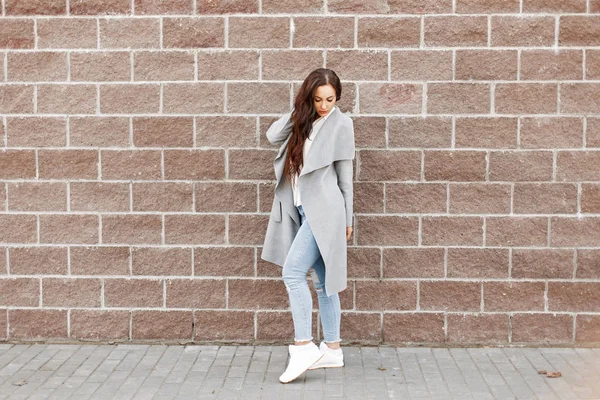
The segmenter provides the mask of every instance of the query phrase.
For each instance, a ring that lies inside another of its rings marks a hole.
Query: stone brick
[[[132,248],[132,275],[169,276],[191,276],[192,272],[192,249],[186,248]]]
[[[222,112],[224,105],[224,84],[218,83],[168,83],[163,85],[163,113],[173,113],[194,114],[216,112]],[[205,100],[210,98],[210,102]]]
[[[559,151],[557,157],[557,166],[556,179],[560,181],[587,181],[585,180],[594,181],[598,180],[598,174],[600,171],[600,152],[596,151]]]
[[[383,320],[383,332],[384,342],[389,343],[444,343],[444,315],[440,313],[384,313]]]
[[[215,311],[204,310],[200,311],[194,311],[194,341],[224,340],[241,340],[248,341],[254,339],[254,312],[246,311]]]
[[[139,51],[134,53],[133,68],[133,74],[134,80],[143,81],[159,81],[163,80],[176,81],[188,81],[194,79],[194,66],[195,62],[193,53],[182,51]]]
[[[456,50],[456,62],[455,71],[456,79],[463,80],[516,80],[518,71],[517,54],[517,50]]]
[[[359,213],[382,213],[384,208],[384,183],[368,182],[354,182],[354,198],[353,203],[354,212]]]
[[[583,315],[581,314],[576,316],[576,336],[575,341],[581,343],[600,342],[600,317],[597,315]]]
[[[163,46],[166,48],[181,48],[185,49],[192,48],[219,47],[223,47],[225,40],[225,26],[224,19],[220,17],[203,17],[199,18],[165,18],[163,21]],[[231,36],[229,44],[231,45]],[[231,18],[229,22],[231,25]]]
[[[303,80],[312,70],[323,67],[323,52],[316,50],[262,50],[262,78],[268,80]],[[339,71],[331,65],[327,68],[333,68],[341,76]],[[387,57],[386,55],[385,66],[387,67]],[[350,70],[350,74],[356,71]],[[387,76],[387,69],[386,70],[386,78]]]
[[[418,244],[418,230],[419,226],[417,217],[383,216],[356,216],[356,227],[357,245],[364,245],[391,246],[414,246]]]
[[[40,289],[40,283],[39,279],[29,278],[2,278],[0,281],[0,306],[7,307],[39,307]]]
[[[448,80],[452,79],[452,51],[423,50],[397,50],[391,49],[390,72],[391,80],[413,81],[425,81]]]
[[[596,15],[580,16],[572,15],[560,16],[558,39],[559,46],[596,46],[600,45],[600,16]]]
[[[22,52],[12,53],[10,51],[7,55],[7,81],[23,81],[34,82],[63,81],[67,81],[67,54],[64,52],[54,52]]]
[[[562,50],[557,52],[553,50],[525,50],[521,52],[521,73],[520,78],[523,80],[581,80],[583,76],[582,74],[583,68],[583,50]]]
[[[444,278],[444,248],[383,248],[383,277],[388,278]]]
[[[33,113],[34,95],[34,85],[20,85],[0,85],[0,113],[5,114],[29,114]],[[30,119],[18,118],[8,118],[8,121],[27,121]],[[49,117],[46,121],[50,120]]]
[[[131,14],[132,10],[130,0],[70,0],[69,3],[70,15],[104,15],[127,14]]]
[[[162,225],[161,216],[157,215],[150,215],[131,214],[127,215],[110,215],[102,216],[102,237],[103,243],[136,244],[160,244],[162,241]]]
[[[147,14],[151,15],[172,14],[191,14],[194,12],[193,5],[193,1],[187,0],[174,0],[167,2],[160,0],[133,0],[134,10],[135,14]]]
[[[380,278],[381,251],[377,248],[353,247],[347,247],[347,273],[350,278]],[[390,264],[394,263],[390,260]]]
[[[50,339],[54,338],[59,339],[63,339],[67,337],[67,318],[68,320],[67,310],[24,309],[13,309],[8,311],[8,317],[10,326],[9,333],[9,338],[14,339]]]
[[[356,281],[356,310],[375,310],[379,311],[390,310],[416,310],[417,288],[416,282],[384,281]]]
[[[123,51],[119,52],[74,52],[70,53],[70,76],[72,81],[95,81],[99,82],[110,81],[130,81],[131,77],[130,56],[128,52]]]
[[[0,309],[0,339],[6,339],[7,337],[8,325],[8,310],[6,309]]]
[[[591,114],[600,113],[600,96],[598,96],[600,89],[600,83],[561,83],[560,100],[560,113],[575,113],[580,114],[587,113]]]
[[[216,180],[225,178],[225,156],[223,150],[168,150],[164,152],[164,161],[165,179],[190,180]]]
[[[64,147],[66,144],[66,118],[60,117],[14,117],[16,118],[7,117],[7,142],[9,147]],[[38,93],[44,90],[40,88]]]
[[[99,28],[100,48],[138,49],[141,48],[160,48],[160,20],[157,18],[104,18],[99,20]]]
[[[82,310],[75,310],[70,311],[70,334],[71,338],[83,340],[125,340],[129,338],[130,311]]]
[[[194,249],[194,276],[254,276],[254,271],[253,250],[249,247],[232,247],[228,248],[220,247],[201,248],[199,247]]]
[[[548,282],[548,311],[597,312],[600,310],[600,294],[598,282]]]
[[[96,215],[70,214],[57,214],[55,215],[40,215],[39,220],[40,233],[39,234],[41,243],[72,244],[94,244],[99,242],[99,217]]]
[[[552,179],[553,159],[552,151],[491,151],[489,157],[489,181],[496,181],[517,182],[521,181],[549,181]]]
[[[586,49],[585,52],[586,61],[585,66],[585,75],[587,79],[599,79],[600,75],[600,51],[596,50]],[[600,5],[600,0],[598,4]]]
[[[262,13],[312,13],[317,14],[323,12],[323,2],[320,0],[262,0]]]
[[[416,114],[421,113],[422,101],[422,89],[421,85],[413,84],[391,83],[364,83],[360,85],[360,102],[359,106],[362,113],[393,114]]]
[[[256,50],[217,50],[204,51],[200,50],[197,54],[198,72],[198,79],[207,80],[257,80],[259,67],[259,52]],[[263,78],[268,70],[265,65],[263,69]],[[268,57],[265,52],[263,57]]]
[[[192,308],[196,309],[209,308],[225,308],[226,304],[226,281],[219,279],[170,279],[166,281],[166,306],[169,308]]]
[[[269,150],[239,149],[241,150],[229,150],[229,179],[257,180],[269,180],[275,178],[273,166],[273,160],[275,157],[275,153]]]
[[[159,339],[164,340],[187,339],[191,340],[193,336],[193,315],[192,311],[143,311],[133,311],[132,316],[132,339]]]
[[[106,84],[100,86],[100,109],[101,113],[114,113],[118,114],[135,113],[158,113],[160,106],[160,85],[156,84]]]
[[[228,307],[232,309],[276,309],[283,310],[289,308],[289,300],[285,285],[281,280],[270,280],[229,279],[228,292]]]
[[[447,192],[445,184],[413,183],[388,183],[385,190],[386,212],[391,213],[446,213]]]
[[[590,12],[595,13],[596,13],[600,12],[600,1],[598,0],[590,0]]]
[[[587,124],[586,128],[587,132],[586,133],[586,147],[600,147],[600,118],[590,118],[586,118]]]
[[[150,211],[167,212],[178,211],[187,212],[192,211],[192,183],[165,183],[153,182],[151,183],[136,183],[132,185],[133,211]]]
[[[196,3],[196,12],[200,14],[214,14],[245,13],[258,14],[258,0],[232,0],[234,1],[226,0],[221,0],[217,1],[209,0],[201,0]]]
[[[428,116],[426,117],[393,117],[389,118],[389,147],[427,148],[431,147],[436,148],[450,147],[452,138],[452,123],[451,118],[443,117]]]
[[[487,17],[481,16],[442,16],[426,17],[424,24],[424,42],[426,46],[442,47],[473,46],[483,46],[487,45],[488,29]]]
[[[200,146],[233,147],[240,147],[245,146],[250,147],[254,147],[256,143],[256,117],[235,117],[224,116],[220,117],[196,117],[196,145]]]
[[[486,83],[474,83],[457,82],[453,83],[432,83],[428,85],[427,94],[427,112],[433,114],[456,114],[489,113],[490,107],[490,86]]]
[[[70,248],[71,272],[72,275],[129,275],[130,252],[129,247],[88,247],[78,246]]]
[[[554,42],[555,20],[554,16],[491,16],[491,46],[552,46]]]
[[[534,12],[551,13],[586,13],[586,0],[569,0],[565,1],[559,0],[523,0],[523,12],[526,13]]]
[[[7,49],[30,49],[34,48],[34,23],[33,19],[5,19],[0,22],[0,48]]]
[[[576,279],[600,279],[600,250],[596,249],[576,249],[577,257],[577,262]]]
[[[77,48],[96,49],[98,40],[97,22],[94,19],[70,17],[72,18],[56,18],[38,19],[37,24],[37,34],[38,38],[37,43],[38,48],[42,49],[47,48],[57,48],[62,49],[67,48],[79,49]]]
[[[563,249],[538,249],[534,250],[522,249],[514,249],[512,260],[512,278],[543,279],[570,279],[573,277],[574,265],[574,255],[573,250]]]
[[[486,246],[519,246],[523,247],[530,246],[547,246],[548,238],[548,222],[547,218],[541,217],[528,217],[507,216],[503,217],[490,217],[486,218]]]
[[[512,318],[512,343],[539,343],[544,344],[555,343],[571,343],[573,340],[573,316],[561,314],[515,314]]]
[[[94,117],[69,117],[69,141],[71,147],[125,147],[129,146],[129,118],[123,117]]]
[[[502,114],[545,114],[556,113],[557,107],[557,85],[554,83],[500,83],[496,85],[495,96],[495,112]]]
[[[11,274],[22,275],[66,275],[68,272],[68,253],[66,247],[15,247],[9,249],[9,254],[10,270]],[[4,256],[3,252],[0,257]]]
[[[486,153],[483,151],[462,151],[458,150],[442,151],[426,150],[424,158],[424,172],[425,180],[430,181],[483,181],[485,178],[486,162]]]
[[[509,184],[469,183],[467,184],[450,184],[449,190],[450,192],[450,213],[455,214],[496,214],[494,213],[506,214],[510,212],[511,200],[511,188]]]
[[[358,19],[357,34],[357,42],[359,47],[388,47],[392,48],[399,47],[405,48],[410,47],[418,47],[420,42],[420,19],[413,17],[363,17]]]
[[[224,215],[187,215],[166,215],[164,223],[165,241],[168,244],[225,244],[225,238],[226,224]],[[197,228],[202,226],[202,230]]]
[[[24,182],[22,183],[10,183],[7,185],[8,191],[8,209],[11,211],[67,211],[67,185],[64,183],[38,182]]]
[[[37,219],[35,215],[11,214],[0,214],[0,243],[35,243],[37,240]]]
[[[520,146],[523,148],[581,148],[583,144],[583,119],[578,117],[562,117],[558,118],[548,117],[525,117],[521,118],[520,135]]]
[[[483,14],[502,13],[519,13],[519,0],[456,0],[456,12],[470,14],[479,13]]]
[[[67,278],[63,279],[47,278],[42,279],[42,302],[44,307],[101,307],[101,286],[102,284],[100,279],[73,279]]]
[[[517,129],[518,119],[510,117],[461,117],[456,118],[455,131],[455,147],[478,148],[513,148],[517,147]]]
[[[483,282],[484,302],[484,307],[485,311],[491,311],[495,312],[500,311],[508,312],[521,311],[544,311],[545,282],[516,282]]]
[[[15,15],[64,15],[66,12],[66,2],[63,0],[30,0],[26,1],[12,0],[5,0],[4,4],[6,15],[10,16]]]
[[[484,343],[489,344],[494,343],[499,344],[508,342],[509,324],[509,319],[508,315],[498,314],[458,314],[448,315],[448,342],[453,343]]]
[[[537,213],[548,214],[568,214],[577,212],[577,186],[573,184],[549,183],[516,183],[514,187],[513,207],[515,213],[533,214]]]
[[[431,282],[422,281],[420,284],[420,310],[447,311],[479,311],[481,300],[481,284],[477,282],[436,281]]]
[[[387,80],[388,74],[388,55],[387,51],[379,50],[371,50],[367,51],[359,50],[332,50],[327,52],[327,68],[335,70],[341,80]],[[317,65],[315,68],[321,66]]]
[[[263,16],[259,17],[229,17],[229,47],[236,48],[288,48],[290,45],[290,21],[289,17],[268,17]]]
[[[104,284],[104,299],[106,307],[163,307],[163,281],[155,279],[105,279]]]
[[[195,186],[195,196],[196,212],[252,212],[256,211],[256,201],[257,193],[255,183],[235,182],[207,182],[205,183],[197,183]]]
[[[39,175],[41,179],[97,179],[98,175],[98,152],[90,150],[43,150],[38,152]]]
[[[381,326],[381,313],[364,313],[342,312],[341,318],[340,335],[342,340],[353,341],[351,340],[372,341],[380,343],[382,335]],[[321,337],[323,332],[321,328]]]
[[[312,16],[308,17],[294,17],[294,33],[292,39],[292,47],[297,48],[350,48],[354,47],[354,27],[355,25],[353,17],[317,17]],[[321,32],[317,36],[315,32]]]
[[[261,215],[230,215],[229,220],[228,235],[229,243],[237,245],[263,245],[265,238],[265,234],[269,219],[269,216]],[[259,229],[256,227],[262,227]]]
[[[240,82],[228,83],[227,96],[227,111],[235,113],[283,113],[289,111],[289,84],[285,83],[276,83],[254,82],[250,83]]]
[[[129,183],[114,183],[78,182],[74,182],[70,184],[70,199],[72,211],[105,211],[124,212],[130,210],[129,201]]]
[[[116,151],[102,151],[101,155],[102,161],[102,178],[109,180],[153,180],[162,178],[161,167],[161,152],[157,150],[124,150]]]
[[[600,218],[588,217],[584,219],[574,218],[551,217],[551,246],[600,246]]]
[[[294,327],[291,312],[256,312],[257,330],[257,340],[288,340],[294,337]],[[317,332],[318,320],[317,313],[313,311],[311,323],[313,337],[317,338]]]
[[[480,246],[483,244],[483,220],[479,217],[455,217],[438,216],[434,217],[423,217],[421,222],[422,228],[422,244],[427,245],[447,245],[452,246],[457,245]]]
[[[6,248],[0,248],[0,275],[4,275],[8,273],[7,264],[8,259],[7,256],[7,252],[8,252]],[[1,322],[2,318],[0,315],[0,320]]]
[[[6,150],[0,150],[0,179],[30,179],[36,177],[36,167],[35,152],[32,150]]]
[[[359,154],[361,164],[361,168],[358,178],[363,181],[412,180],[419,180],[421,171],[421,154],[417,151],[396,151],[362,150]]]
[[[447,259],[447,276],[450,278],[508,278],[509,264],[509,254],[508,249],[461,248],[449,248]]]

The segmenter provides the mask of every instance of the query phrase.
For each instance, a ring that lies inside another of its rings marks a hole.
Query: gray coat
[[[346,226],[352,226],[353,210],[353,161],[355,153],[353,122],[351,118],[337,109],[332,111],[316,136],[305,161],[298,179],[298,185],[304,211],[324,261],[326,270],[326,290],[329,295],[342,291],[347,287],[347,253]],[[300,226],[300,216],[294,204],[292,188],[289,179],[283,179],[283,171],[292,125],[290,111],[271,125],[266,134],[269,143],[281,146],[273,163],[276,177],[276,182],[272,207],[261,255],[261,259],[283,266],[292,243]]]

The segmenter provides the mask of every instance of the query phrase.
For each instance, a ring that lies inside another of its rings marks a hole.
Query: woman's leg
[[[310,343],[313,339],[312,332],[312,298],[306,277],[308,271],[320,255],[319,250],[301,205],[298,207],[301,218],[301,225],[293,241],[283,266],[282,274],[283,280],[289,295],[289,301],[293,319],[296,344]]]
[[[320,255],[313,266],[314,272],[312,275],[313,284],[317,293],[319,304],[319,311],[321,322],[323,329],[324,342],[332,349],[336,349],[340,348],[340,333],[341,311],[340,299],[338,293],[328,296],[325,286],[325,276],[326,272],[323,258]]]

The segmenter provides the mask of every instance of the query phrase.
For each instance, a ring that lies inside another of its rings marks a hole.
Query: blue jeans
[[[319,305],[319,311],[323,332],[324,341],[328,343],[340,342],[341,305],[338,293],[328,296],[325,287],[325,265],[314,237],[305,215],[302,205],[297,206],[301,220],[301,225],[293,241],[283,266],[282,273],[283,280],[289,295],[289,301],[293,319],[296,342],[313,340],[312,331],[312,316],[313,302],[307,280],[307,274],[310,268],[314,270],[311,274],[313,285],[317,293]]]

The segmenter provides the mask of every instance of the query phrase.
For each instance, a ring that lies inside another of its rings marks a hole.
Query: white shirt
[[[338,108],[334,106],[329,113],[324,116],[320,117],[313,122],[313,127],[308,139],[304,141],[303,152],[303,165],[304,165],[308,155],[308,153],[316,136],[319,132],[323,124],[328,117]],[[295,206],[301,205],[301,198],[299,189],[298,184],[298,180],[299,174],[295,174],[292,180],[292,187],[294,202]]]

